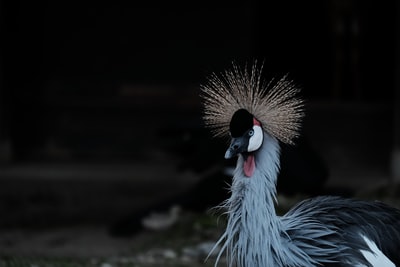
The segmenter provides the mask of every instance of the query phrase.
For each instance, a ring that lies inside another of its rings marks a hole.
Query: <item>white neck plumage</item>
[[[278,260],[276,255],[280,255],[271,244],[275,245],[281,243],[281,224],[279,219],[276,215],[274,205],[276,201],[276,182],[279,169],[279,163],[280,151],[279,142],[273,137],[264,132],[264,140],[262,146],[255,152],[255,169],[254,174],[250,177],[246,177],[243,170],[243,156],[239,155],[235,171],[231,188],[232,193],[230,198],[223,204],[227,211],[228,219],[227,227],[225,232],[217,244],[221,244],[222,248],[216,264],[224,251],[226,252],[229,266],[235,265],[240,266],[275,266]],[[267,251],[259,251],[263,248],[271,248]]]

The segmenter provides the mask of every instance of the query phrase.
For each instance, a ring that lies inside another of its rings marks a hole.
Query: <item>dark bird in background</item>
[[[220,75],[213,74],[206,84],[202,86],[202,96],[204,100],[204,120],[215,136],[232,138],[225,155],[226,160],[237,156],[237,163],[231,184],[231,195],[221,206],[227,216],[226,230],[213,248],[220,249],[215,265],[217,266],[221,256],[226,255],[228,266],[271,267],[283,266],[288,267],[300,266],[385,267],[400,266],[400,211],[381,202],[370,202],[341,197],[321,196],[302,201],[283,216],[277,216],[275,211],[276,197],[276,186],[280,165],[280,143],[292,145],[298,135],[304,113],[304,102],[298,97],[299,89],[286,77],[266,84],[262,79],[262,68],[255,63],[251,68],[240,69],[236,66]]]
[[[190,123],[160,130],[159,137],[167,145],[163,148],[181,160],[176,171],[190,171],[201,177],[194,185],[184,192],[156,203],[128,213],[113,224],[110,229],[111,235],[119,237],[129,237],[143,229],[143,219],[147,218],[152,212],[168,214],[172,206],[178,206],[187,211],[203,213],[218,205],[230,195],[227,186],[231,180],[233,170],[236,164],[234,159],[224,159],[220,156],[225,153],[226,144],[212,137],[204,128],[201,123]],[[328,176],[328,170],[321,158],[303,136],[297,139],[296,146],[290,146],[282,143],[280,159],[283,165],[280,172],[277,186],[281,194],[290,195],[300,194],[314,196],[325,190],[324,186]],[[198,121],[202,119],[200,115],[193,120]],[[341,194],[348,194],[341,189]],[[207,192],[207,198],[204,197],[204,192]]]
[[[149,206],[144,206],[140,209],[129,212],[114,222],[110,227],[110,233],[116,237],[130,237],[143,229],[143,219],[147,218],[151,213],[168,213],[173,206],[178,206],[185,210],[195,212],[205,212],[219,204],[230,196],[227,186],[230,182],[236,163],[235,159],[225,159],[220,156],[225,153],[226,144],[212,137],[201,121],[201,113],[193,115],[193,121],[181,121],[176,125],[159,131],[159,137],[165,145],[163,149],[181,159],[176,171],[190,171],[201,177],[197,183],[184,192],[168,198]],[[325,190],[324,186],[329,174],[326,166],[322,159],[312,147],[307,139],[302,134],[296,141],[296,147],[281,142],[280,160],[282,164],[278,177],[277,186],[281,194],[288,195],[300,194],[311,196],[315,196]],[[340,195],[347,195],[351,192],[340,189]],[[204,192],[207,192],[207,198],[204,197]]]

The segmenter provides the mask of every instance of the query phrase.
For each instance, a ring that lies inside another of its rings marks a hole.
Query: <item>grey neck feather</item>
[[[294,214],[290,216],[278,217],[275,212],[276,194],[276,183],[279,170],[280,147],[278,140],[264,132],[264,140],[262,146],[254,153],[256,168],[252,177],[245,177],[243,170],[243,157],[239,156],[231,187],[231,196],[222,206],[226,211],[228,218],[226,230],[216,244],[213,251],[218,245],[222,245],[215,264],[216,266],[225,251],[229,266],[317,266],[329,259],[329,256],[338,253],[336,245],[324,242],[320,244],[318,238],[312,246],[307,243],[307,237],[303,242],[301,236],[318,236],[322,237],[330,235],[335,232],[316,222],[306,214]],[[316,257],[309,257],[312,253]],[[296,236],[291,236],[294,232]]]
[[[264,132],[264,140],[262,145],[254,154],[256,168],[252,177],[245,177],[243,170],[243,157],[239,156],[232,183],[231,189],[232,193],[230,198],[223,203],[222,208],[226,210],[228,220],[225,232],[218,241],[213,250],[221,246],[215,265],[216,266],[225,252],[229,266],[247,266],[251,267],[266,266],[304,266],[311,267],[335,262],[335,257],[342,252],[344,248],[328,238],[336,234],[336,228],[318,223],[313,217],[312,211],[305,212],[301,210],[295,210],[281,217],[277,216],[275,212],[276,194],[276,184],[279,168],[280,147],[277,139]],[[313,243],[308,242],[312,239]]]
[[[255,162],[256,168],[252,177],[246,177],[243,172],[243,157],[239,155],[231,187],[231,197],[224,203],[223,207],[226,208],[228,217],[228,224],[225,232],[217,244],[222,244],[222,248],[219,254],[216,265],[224,250],[227,254],[228,265],[247,266],[278,266],[279,256],[279,245],[281,241],[281,220],[276,216],[274,205],[276,201],[276,182],[279,169],[279,163],[280,149],[278,140],[266,133],[264,133],[264,140],[260,149],[255,152]],[[271,248],[266,251],[265,248]]]

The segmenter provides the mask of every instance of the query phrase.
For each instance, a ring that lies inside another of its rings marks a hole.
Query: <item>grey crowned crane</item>
[[[264,83],[261,77],[262,69],[255,64],[249,69],[241,69],[235,66],[220,75],[213,74],[202,88],[205,124],[210,127],[215,136],[230,136],[231,142],[224,157],[228,159],[238,155],[237,163],[230,190],[232,195],[220,206],[226,210],[227,220],[226,230],[213,248],[221,247],[215,263],[217,267],[222,255],[226,254],[228,266],[269,267],[341,266],[346,267],[378,267],[400,266],[400,211],[381,202],[370,202],[331,196],[322,196],[302,201],[283,216],[277,216],[275,211],[276,197],[276,181],[280,166],[280,142],[292,144],[297,136],[304,113],[303,102],[299,97],[299,89],[286,76],[274,83]]]

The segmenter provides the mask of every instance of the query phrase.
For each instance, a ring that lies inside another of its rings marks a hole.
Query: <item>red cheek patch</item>
[[[256,125],[261,127],[261,123],[255,118],[253,116],[253,125]]]

